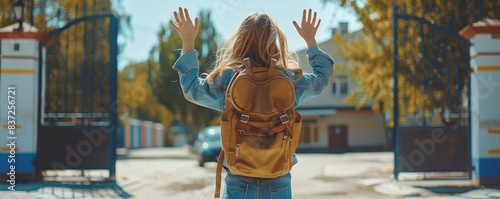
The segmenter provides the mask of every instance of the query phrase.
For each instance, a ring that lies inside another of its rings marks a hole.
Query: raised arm
[[[195,39],[199,30],[199,25],[198,18],[195,18],[194,25],[190,17],[188,10],[184,8],[179,7],[179,13],[178,13],[174,11],[175,23],[171,20],[170,21],[171,26],[177,31],[180,36],[182,40],[182,52],[183,54],[190,50],[194,49],[194,45]]]
[[[302,78],[298,81],[294,83],[295,87],[296,102],[296,106],[318,95],[329,85],[333,75],[333,66],[334,62],[333,58],[318,48],[315,38],[315,35],[321,22],[321,18],[316,21],[317,14],[315,11],[313,15],[311,8],[307,13],[304,8],[300,27],[295,20],[292,22],[300,36],[304,39],[307,44],[308,48],[306,51],[309,63],[313,70],[313,73],[304,73]]]
[[[174,64],[173,69],[177,71],[179,75],[179,81],[185,98],[190,102],[209,108],[220,111],[224,110],[224,92],[230,77],[228,73],[223,73],[215,78],[213,83],[209,83],[206,79],[199,77],[199,68],[198,53],[194,47],[194,42],[199,30],[198,22],[198,18],[195,19],[194,24],[192,22],[187,9],[179,8],[179,13],[175,12],[174,11],[175,23],[171,20],[170,21],[171,26],[178,32],[182,40],[182,54]]]

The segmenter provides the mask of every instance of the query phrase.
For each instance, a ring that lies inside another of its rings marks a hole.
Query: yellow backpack
[[[244,61],[244,68],[235,72],[226,91],[225,104],[225,110],[221,116],[221,138],[222,150],[219,156],[216,174],[216,184],[215,197],[220,198],[221,173],[224,157],[226,157],[226,165],[232,174],[250,177],[263,178],[276,178],[289,172],[292,167],[292,158],[299,142],[301,126],[301,115],[294,110],[295,98],[294,87],[290,79],[283,74],[282,70],[276,66],[276,60],[272,60],[269,67],[250,67],[250,61],[247,57]]]

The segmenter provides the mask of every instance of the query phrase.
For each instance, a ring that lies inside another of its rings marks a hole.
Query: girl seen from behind
[[[236,31],[218,50],[214,68],[206,78],[200,78],[199,73],[198,51],[194,48],[194,42],[199,30],[198,17],[192,20],[187,9],[180,8],[174,14],[175,21],[171,20],[170,24],[178,33],[182,40],[182,54],[176,62],[173,67],[179,74],[180,84],[186,99],[195,104],[223,112],[226,107],[225,103],[226,91],[234,74],[246,67],[244,61],[247,57],[252,67],[268,67],[275,64],[283,73],[292,82],[295,95],[294,103],[295,107],[308,100],[320,94],[330,83],[333,73],[333,59],[318,48],[315,37],[316,32],[322,20],[316,19],[317,13],[310,10],[303,10],[301,23],[299,25],[296,21],[292,23],[300,36],[304,39],[308,47],[306,51],[309,63],[313,70],[312,73],[303,73],[298,63],[288,52],[286,36],[273,19],[266,14],[262,13],[251,14],[245,18]],[[224,164],[226,172],[225,185],[222,194],[224,198],[292,198],[291,183],[291,176],[289,170],[283,175],[273,178],[260,178],[233,174],[229,168]],[[293,165],[298,162],[294,153],[291,159]],[[254,96],[258,98],[267,96]]]

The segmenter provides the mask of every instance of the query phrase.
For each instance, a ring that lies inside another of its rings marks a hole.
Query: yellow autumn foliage
[[[354,40],[338,34],[331,40],[340,46],[340,52],[349,63],[349,74],[355,78],[357,87],[345,98],[344,103],[354,105],[358,108],[363,107],[369,99],[373,101],[372,110],[393,114],[394,104],[393,90],[394,84],[393,13],[393,6],[395,2],[398,6],[398,13],[420,17],[449,31],[438,30],[428,25],[420,29],[421,23],[413,20],[399,19],[398,24],[398,56],[399,60],[398,87],[399,93],[398,97],[400,121],[407,121],[404,116],[412,114],[441,115],[446,111],[458,113],[464,109],[460,107],[462,98],[456,97],[461,95],[466,87],[468,66],[467,60],[465,59],[467,47],[463,47],[454,40],[449,38],[450,32],[456,32],[469,24],[479,20],[479,16],[496,18],[500,17],[500,13],[498,1],[480,1],[482,8],[478,8],[478,1],[470,0],[457,2],[444,0],[426,1],[414,1],[400,0],[390,1],[368,0],[364,1],[348,0],[323,0],[324,3],[334,3],[353,12],[363,25],[362,29],[358,33],[358,39]],[[440,71],[438,63],[445,63],[455,66],[451,71],[452,77]],[[444,60],[446,55],[441,54],[443,48],[452,49],[449,55],[459,57],[455,60]],[[444,84],[457,87],[453,89],[444,88]],[[392,119],[388,125],[393,126]],[[478,12],[483,9],[483,13]]]

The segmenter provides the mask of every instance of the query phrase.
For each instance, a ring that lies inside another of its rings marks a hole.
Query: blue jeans
[[[292,198],[291,183],[291,177],[290,172],[284,175],[279,177],[270,179],[264,178],[254,178],[236,175],[231,174],[230,172],[227,172],[225,180],[225,185],[224,189],[222,193],[222,199],[287,199]]]

